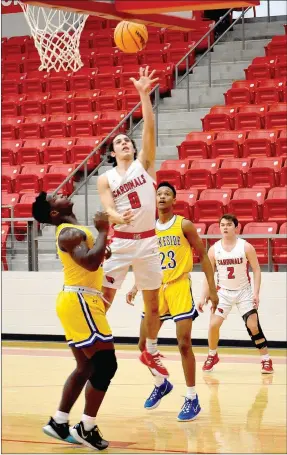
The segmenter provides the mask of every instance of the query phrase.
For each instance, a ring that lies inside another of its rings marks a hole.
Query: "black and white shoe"
[[[104,450],[109,446],[109,442],[103,439],[100,432],[98,427],[96,425],[92,430],[86,431],[84,428],[83,422],[82,421],[70,428],[70,433],[73,438],[80,443],[88,447],[93,449]]]
[[[79,444],[79,442],[72,437],[70,433],[70,428],[68,422],[59,424],[51,417],[48,423],[48,424],[43,427],[43,432],[47,435],[60,440],[63,441],[68,442],[72,444]]]

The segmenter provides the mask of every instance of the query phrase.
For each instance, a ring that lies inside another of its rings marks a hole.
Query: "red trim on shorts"
[[[155,236],[156,234],[155,229],[147,231],[138,233],[124,232],[114,230],[113,238],[130,239],[135,240],[139,240]]]

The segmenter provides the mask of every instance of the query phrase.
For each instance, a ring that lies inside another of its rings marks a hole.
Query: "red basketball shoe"
[[[270,359],[268,360],[262,360],[261,362],[262,366],[261,373],[264,374],[272,374],[274,372],[272,364],[272,360]]]
[[[214,356],[208,355],[207,359],[204,364],[202,368],[203,371],[209,372],[213,371],[213,367],[219,362],[219,358],[217,352]]]
[[[167,370],[162,363],[161,360],[162,355],[158,352],[155,354],[151,354],[147,351],[143,351],[140,356],[140,360],[143,364],[147,366],[155,376],[159,376],[164,378],[168,378],[169,374]]]

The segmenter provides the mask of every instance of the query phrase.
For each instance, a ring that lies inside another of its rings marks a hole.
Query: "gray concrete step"
[[[199,90],[195,88],[191,88],[189,91],[191,108],[195,110],[195,109],[206,108],[213,106],[215,104],[224,104],[224,98],[223,93],[230,88],[230,84],[226,84],[225,86],[215,87],[205,87],[204,90]],[[172,97],[163,99],[163,102],[161,106],[161,113],[167,110],[186,108],[187,104],[187,91],[177,89],[172,91]]]
[[[222,54],[224,47],[224,52],[233,54],[231,53],[234,51],[239,51],[243,49],[242,46],[242,41],[240,40],[238,41],[230,41],[228,42],[224,41],[220,41],[214,48],[214,54]],[[245,51],[250,50],[259,51],[270,42],[270,39],[266,39],[262,38],[263,39],[251,40],[245,40]]]
[[[232,52],[228,52],[224,51],[224,53],[216,52],[211,52],[211,60],[212,64],[216,63],[225,62],[248,62],[252,61],[256,57],[265,56],[264,45],[262,48],[258,49],[236,50]],[[203,66],[207,65],[209,60],[209,56],[205,56],[200,63],[199,61],[199,66]]]

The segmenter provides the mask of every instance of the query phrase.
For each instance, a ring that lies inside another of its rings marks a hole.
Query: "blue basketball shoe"
[[[158,387],[156,385],[154,388],[151,394],[144,404],[144,408],[150,410],[154,409],[160,405],[161,399],[169,393],[170,393],[173,388],[173,385],[166,379],[164,379],[164,383]]]
[[[196,396],[193,400],[189,398],[185,397],[185,401],[179,414],[177,420],[181,422],[190,421],[195,419],[200,412],[201,408],[198,400],[198,396],[196,394]]]
[[[79,442],[73,438],[70,433],[69,424],[67,423],[57,424],[53,418],[54,417],[51,417],[48,423],[48,424],[43,427],[43,432],[47,435],[60,440],[73,444],[79,444]]]

